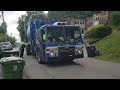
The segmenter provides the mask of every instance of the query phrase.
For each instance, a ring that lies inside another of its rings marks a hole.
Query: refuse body
[[[94,46],[88,46],[87,48],[86,46],[88,57],[92,57],[96,56],[96,52],[95,54],[96,50],[96,47]]]
[[[18,50],[5,50],[7,51],[2,51],[2,57],[8,57],[15,56],[19,57],[19,55],[20,51]]]
[[[2,71],[2,78],[5,79],[23,79],[23,71],[25,64],[25,62],[22,58],[18,57],[3,57],[5,58],[1,58],[0,62]]]

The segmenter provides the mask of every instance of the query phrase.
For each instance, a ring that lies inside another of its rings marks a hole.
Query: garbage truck
[[[57,20],[51,19],[47,21],[47,23],[44,22],[44,21],[37,19],[33,19],[29,21],[30,22],[26,24],[26,39],[28,46],[27,44],[26,51],[27,55],[31,55],[31,54],[35,56],[40,64],[42,64],[52,62],[60,61],[64,60],[73,61],[75,59],[80,58],[84,58],[83,47],[83,41],[81,33],[80,26],[74,25],[54,25],[55,22],[57,22]]]

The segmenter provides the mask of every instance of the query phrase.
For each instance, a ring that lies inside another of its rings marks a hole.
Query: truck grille
[[[60,56],[64,56],[75,55],[75,48],[73,47],[67,47],[69,48],[63,47],[59,47],[58,50],[58,55]]]

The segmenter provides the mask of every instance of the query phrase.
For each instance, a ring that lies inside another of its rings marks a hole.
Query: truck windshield
[[[64,38],[64,34],[63,27],[59,27],[55,26],[57,27],[54,26],[52,27],[47,27],[47,28],[48,42],[50,43],[63,42],[64,42],[65,36]]]
[[[65,30],[66,38],[66,42],[76,42],[81,41],[82,37],[81,36],[80,28],[78,27],[66,27]]]

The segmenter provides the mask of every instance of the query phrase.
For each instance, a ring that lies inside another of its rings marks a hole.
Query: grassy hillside
[[[99,41],[94,44],[97,48],[98,49],[99,49],[102,55],[101,56],[97,56],[96,58],[100,58],[99,59],[111,61],[120,62],[120,31],[118,32],[117,30],[113,30],[112,34]]]

